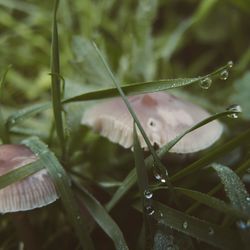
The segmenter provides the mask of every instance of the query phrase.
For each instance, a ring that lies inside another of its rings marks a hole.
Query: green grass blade
[[[247,213],[250,217],[250,196],[246,190],[243,183],[235,172],[226,166],[219,164],[215,164],[215,162],[212,166],[215,171],[216,171],[222,182],[227,195],[230,200],[232,205],[236,208],[241,210]]]
[[[107,212],[105,208],[101,205],[99,201],[94,198],[84,187],[79,185],[75,183],[77,187],[80,191],[81,193],[81,197],[82,197],[84,201],[84,205],[97,223],[112,240],[117,250],[118,249],[122,250],[126,250],[129,248],[128,247],[124,238],[123,234],[117,224]]]
[[[235,147],[238,143],[239,139],[235,139],[235,141],[229,142],[231,144],[227,145],[218,147],[218,153],[216,150],[216,154],[210,153],[206,156],[196,162],[192,164],[187,168],[186,172],[185,169],[180,171],[169,179],[173,181],[189,173],[189,171],[195,171],[200,168],[204,166],[202,162],[209,163],[220,154],[226,150],[229,150]],[[159,150],[158,151],[159,157],[163,157],[171,148],[187,134],[196,129],[214,120],[232,113],[233,112],[227,111],[212,116],[202,121],[175,138]],[[122,186],[118,188],[112,198],[108,203],[106,207],[108,210],[112,209],[127,191],[133,186],[136,181],[136,172],[133,168],[124,180]],[[146,158],[146,166],[149,167],[152,163],[152,157],[150,156]],[[246,139],[245,135],[241,135],[240,139]],[[249,132],[250,135],[250,129]]]
[[[226,65],[209,74],[201,77],[189,78],[171,79],[167,79],[151,81],[138,83],[133,83],[126,85],[121,85],[120,87],[125,95],[134,95],[144,93],[156,92],[186,86],[192,84],[196,84],[208,77],[212,78],[218,76],[223,70],[228,69],[228,65]],[[63,100],[62,103],[67,103],[83,101],[93,100],[114,97],[120,95],[116,87],[114,88],[102,89],[97,91],[89,92]]]
[[[60,68],[59,46],[58,32],[57,27],[57,11],[59,3],[59,0],[55,0],[54,12],[53,14],[52,35],[51,60],[51,87],[52,95],[53,109],[55,121],[55,125],[60,144],[61,148],[62,154],[64,157],[66,151],[65,144],[64,132],[63,127],[62,111],[61,96],[61,89]]]
[[[198,170],[206,165],[210,163],[219,156],[228,152],[229,152],[236,147],[241,144],[243,144],[249,141],[250,131],[250,129],[249,129],[235,138],[221,146],[214,147],[216,148],[210,152],[205,156],[181,170],[169,178],[173,181],[176,181]]]
[[[6,126],[8,129],[8,130],[19,123],[33,115],[34,115],[51,107],[51,104],[49,103],[44,103],[40,104],[36,104],[28,107],[26,107],[15,112],[8,117],[6,122]]]
[[[158,211],[152,215],[158,222],[168,227],[172,228],[185,234],[193,237],[199,240],[207,243],[210,245],[221,248],[230,250],[237,249],[242,249],[240,243],[241,241],[236,231],[226,228],[221,227],[199,219],[185,214],[185,213],[181,212],[162,204],[158,202],[154,202],[154,208]]]
[[[249,214],[241,210],[236,207],[235,208],[227,204],[223,201],[211,196],[197,191],[191,190],[184,188],[174,188],[179,192],[199,202],[217,210],[227,214],[235,217],[249,219]]]
[[[74,228],[83,249],[89,250],[93,249],[93,244],[88,233],[83,217],[81,215],[77,204],[71,189],[69,179],[64,169],[58,161],[54,154],[49,150],[47,146],[36,137],[31,138],[23,141],[22,143],[29,147],[35,154],[39,156],[42,163],[46,168],[53,181],[60,196],[65,209],[67,213],[68,217]]]
[[[0,189],[1,189],[13,183],[25,178],[44,168],[41,161],[39,160],[36,161],[31,163],[14,170],[4,175],[0,176]]]

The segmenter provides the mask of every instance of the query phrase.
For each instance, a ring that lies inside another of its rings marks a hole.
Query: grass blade
[[[199,83],[204,79],[208,77],[212,78],[218,76],[222,71],[226,69],[228,70],[229,66],[225,65],[209,74],[201,77],[190,78],[170,79],[157,80],[138,83],[133,83],[126,85],[120,86],[125,95],[133,95],[145,93],[155,92],[162,91],[166,90]],[[114,88],[102,89],[97,91],[89,92],[63,100],[62,103],[67,103],[83,101],[94,100],[113,97],[120,95],[116,87]]]
[[[201,241],[203,241],[213,246],[225,249],[242,249],[240,243],[241,241],[236,231],[226,228],[221,227],[188,215],[169,207],[158,202],[154,202],[154,208],[158,210],[159,212],[152,215],[158,222],[168,227],[170,227],[185,234],[193,237]]]
[[[31,163],[14,170],[9,172],[4,175],[0,176],[0,189],[1,189],[9,185],[27,177],[44,168],[41,161],[39,160],[36,161]]]
[[[35,154],[39,156],[42,163],[47,169],[48,172],[51,177],[62,200],[63,205],[74,228],[83,249],[89,250],[93,249],[93,244],[88,233],[85,222],[81,215],[77,204],[73,194],[71,190],[70,183],[69,179],[64,169],[58,161],[54,154],[49,150],[47,146],[36,137],[31,138],[23,141],[22,143],[29,147]]]
[[[52,95],[53,109],[55,120],[55,125],[58,137],[60,142],[62,154],[62,156],[64,156],[66,151],[65,144],[64,132],[63,127],[62,111],[61,96],[61,89],[60,68],[59,47],[59,43],[57,25],[57,11],[59,3],[59,0],[55,0],[52,29],[52,37],[51,58],[51,87]]]
[[[235,208],[227,204],[223,201],[211,196],[197,191],[191,190],[184,188],[174,188],[179,192],[180,192],[189,197],[199,202],[217,210],[227,214],[235,217],[249,219],[249,214],[244,211],[241,210],[236,207]]]
[[[84,187],[79,185],[76,182],[75,184],[80,191],[81,192],[81,196],[84,200],[84,204],[93,218],[112,240],[116,248],[116,249],[123,250],[128,250],[128,247],[124,238],[123,234],[117,224],[107,212],[105,208],[101,205],[99,201],[94,198]]]
[[[221,180],[224,185],[224,188],[228,197],[230,200],[232,205],[236,208],[241,210],[247,213],[250,217],[250,197],[243,184],[240,179],[236,173],[226,166],[219,164],[213,164],[212,166],[213,168],[217,173]]]

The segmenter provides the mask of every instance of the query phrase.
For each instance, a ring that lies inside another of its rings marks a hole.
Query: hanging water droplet
[[[232,68],[234,64],[233,65],[233,61],[228,61],[228,63],[227,64],[229,68]]]
[[[149,205],[145,207],[145,210],[147,214],[151,216],[152,215],[156,212],[155,211],[152,206]]]
[[[188,222],[186,221],[184,221],[182,226],[183,226],[184,229],[187,229],[188,227]]]
[[[208,232],[209,235],[213,235],[214,233],[214,229],[211,227],[209,227]]]
[[[211,87],[212,83],[212,79],[209,77],[207,77],[201,80],[200,81],[200,87],[203,89],[209,89]]]
[[[145,198],[147,199],[151,199],[153,197],[153,193],[149,190],[145,190],[144,193]]]
[[[153,174],[156,180],[160,181],[161,180],[161,176],[159,172],[157,170],[153,170]]]
[[[234,105],[231,105],[225,110],[229,111],[236,112],[228,115],[226,115],[230,118],[238,118],[238,113],[241,113],[242,111],[242,110],[241,106],[237,104],[232,104]]]
[[[229,75],[228,69],[227,71],[226,69],[224,70],[220,73],[220,79],[223,80],[227,80]]]

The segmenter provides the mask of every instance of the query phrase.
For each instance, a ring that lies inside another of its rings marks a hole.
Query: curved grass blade
[[[210,152],[202,158],[191,164],[185,168],[181,170],[169,178],[173,181],[176,181],[198,170],[208,164],[219,156],[226,153],[231,151],[233,149],[239,145],[244,143],[249,142],[250,130],[250,129],[249,129],[235,138],[221,146],[217,146],[214,150]]]
[[[246,172],[250,167],[250,159],[248,160],[241,165],[236,169],[235,168],[235,173],[239,175],[240,176]],[[222,183],[217,184],[215,187],[214,187],[206,194],[211,195],[212,195],[219,191],[223,186]],[[186,210],[186,213],[190,213],[192,212],[199,207],[200,203],[198,202],[195,203],[190,207]]]
[[[171,148],[187,134],[196,129],[214,120],[233,113],[231,111],[227,111],[217,114],[213,115],[197,124],[193,127],[189,129],[182,134],[178,136],[163,147],[157,151],[157,153],[161,159]],[[238,141],[239,139],[238,139],[234,142],[230,142],[229,146],[226,144],[223,148],[223,146],[218,147],[218,151],[217,154],[211,154],[211,153],[199,160],[193,164],[189,165],[192,166],[187,170],[189,171],[182,170],[181,169],[181,174],[178,175],[178,173],[171,177],[169,179],[173,181],[181,177],[186,174],[190,171],[194,171],[204,166],[202,162],[208,163],[217,156],[223,152],[223,150],[228,150],[232,149],[235,145],[238,145]],[[136,173],[135,169],[132,169],[128,176],[124,179],[123,184],[121,187],[119,187],[115,193],[112,198],[108,203],[106,207],[108,210],[112,209],[127,191],[133,186],[136,181]],[[152,157],[150,156],[146,158],[145,163],[146,161],[146,166],[148,167],[153,164],[152,163]],[[243,135],[240,139],[246,139]],[[250,135],[250,131],[249,129],[249,133]]]
[[[236,231],[228,228],[224,228],[185,214],[185,213],[179,211],[162,204],[158,202],[154,201],[153,205],[157,212],[152,215],[153,218],[160,223],[168,227],[172,228],[185,234],[193,237],[210,245],[224,249],[233,250],[239,249],[243,249],[241,245],[240,237],[238,235]]]
[[[45,167],[41,164],[43,163],[39,160],[36,161],[31,163],[23,166],[10,172],[9,172],[4,175],[0,176],[0,189],[1,189],[11,184],[21,180],[33,174],[38,171],[43,169]]]
[[[168,185],[170,189],[170,191],[174,191],[169,180],[167,171],[165,167],[160,160],[151,143],[147,136],[147,135],[140,123],[140,122],[136,114],[130,104],[127,98],[119,84],[105,60],[98,48],[94,43],[94,45],[97,53],[110,76],[114,84],[117,89],[127,108],[139,130],[151,154],[154,161],[153,163],[155,167],[157,172],[159,173],[162,178],[161,179],[162,182],[167,182]]]
[[[192,84],[196,84],[208,77],[212,78],[216,76],[221,72],[226,69],[228,70],[228,65],[226,65],[209,74],[201,77],[190,78],[168,79],[135,83],[120,86],[125,95],[133,95],[145,93],[156,92],[180,87],[185,86]],[[102,89],[96,91],[84,93],[80,95],[69,98],[62,101],[63,104],[67,103],[83,101],[94,100],[119,96],[119,93],[116,87],[114,88]]]
[[[80,213],[79,209],[73,194],[71,190],[70,183],[69,179],[64,169],[58,161],[54,154],[49,150],[47,146],[36,137],[31,138],[23,141],[22,143],[29,147],[35,154],[39,156],[42,163],[46,168],[54,183],[56,187],[57,191],[60,195],[62,202],[70,220],[74,228],[83,249],[89,250],[94,249],[93,244],[91,240],[83,218]]]
[[[101,205],[99,201],[94,198],[84,187],[76,183],[74,183],[78,189],[81,193],[81,197],[82,197],[84,201],[84,205],[92,216],[93,218],[104,231],[112,240],[116,248],[116,249],[123,250],[128,250],[128,247],[124,238],[123,234],[117,224],[107,212],[105,208]]]
[[[224,185],[224,189],[232,205],[236,208],[241,210],[246,213],[250,216],[250,196],[246,190],[243,183],[242,182],[236,173],[226,166],[219,164],[215,164],[215,162],[212,166],[213,168],[217,173],[221,180]]]
[[[191,190],[184,188],[175,188],[176,190],[189,197],[199,202],[217,210],[232,216],[240,218],[249,219],[250,217],[249,213],[245,213],[247,212],[241,210],[236,207],[235,208],[227,204],[223,201],[211,196],[207,194],[202,193],[197,191]]]
[[[51,104],[49,103],[44,103],[40,104],[32,105],[32,106],[21,109],[16,112],[15,112],[8,117],[6,122],[6,126],[8,129],[8,130],[19,123],[20,122],[21,122],[27,118],[38,113],[47,109],[51,107]]]
[[[55,120],[55,125],[62,152],[62,156],[65,156],[66,149],[65,142],[63,126],[62,111],[61,96],[62,90],[61,92],[61,88],[60,69],[59,47],[59,43],[57,25],[57,11],[59,3],[59,0],[55,0],[52,29],[52,36],[51,57],[51,85],[52,99],[53,109]]]

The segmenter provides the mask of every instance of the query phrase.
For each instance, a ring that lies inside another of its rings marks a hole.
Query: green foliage
[[[250,160],[249,155],[250,138],[249,121],[250,115],[249,96],[250,67],[249,26],[250,8],[248,0],[219,1],[215,0],[191,1],[130,0],[126,1],[61,0],[54,3],[47,1],[38,2],[30,0],[0,0],[0,54],[1,81],[0,91],[0,133],[1,143],[24,143],[39,156],[39,160],[0,177],[1,189],[46,167],[54,182],[62,202],[25,213],[35,228],[34,233],[41,236],[41,248],[46,249],[140,249],[179,249],[186,245],[190,249],[247,249],[250,230],[249,179]],[[150,142],[126,96],[157,91],[171,91],[204,106],[215,114],[181,134],[160,149],[156,149]],[[133,152],[120,148],[80,124],[82,114],[88,107],[102,99],[121,95],[135,121]],[[189,161],[171,161],[170,149],[187,134],[215,119],[220,119],[225,128],[225,133],[216,145],[198,154]],[[19,234],[13,234],[14,229],[11,223],[12,215],[1,215],[0,220],[0,248],[8,250],[21,248]],[[142,152],[136,131],[141,131],[150,151]],[[154,177],[155,171],[164,171],[167,183],[160,182]],[[232,104],[241,104],[243,114],[225,109]],[[212,88],[200,87],[208,78]],[[229,119],[235,114],[239,119]],[[236,64],[231,68],[230,60]],[[10,71],[8,65],[13,65]],[[40,138],[29,137],[36,135]]]

